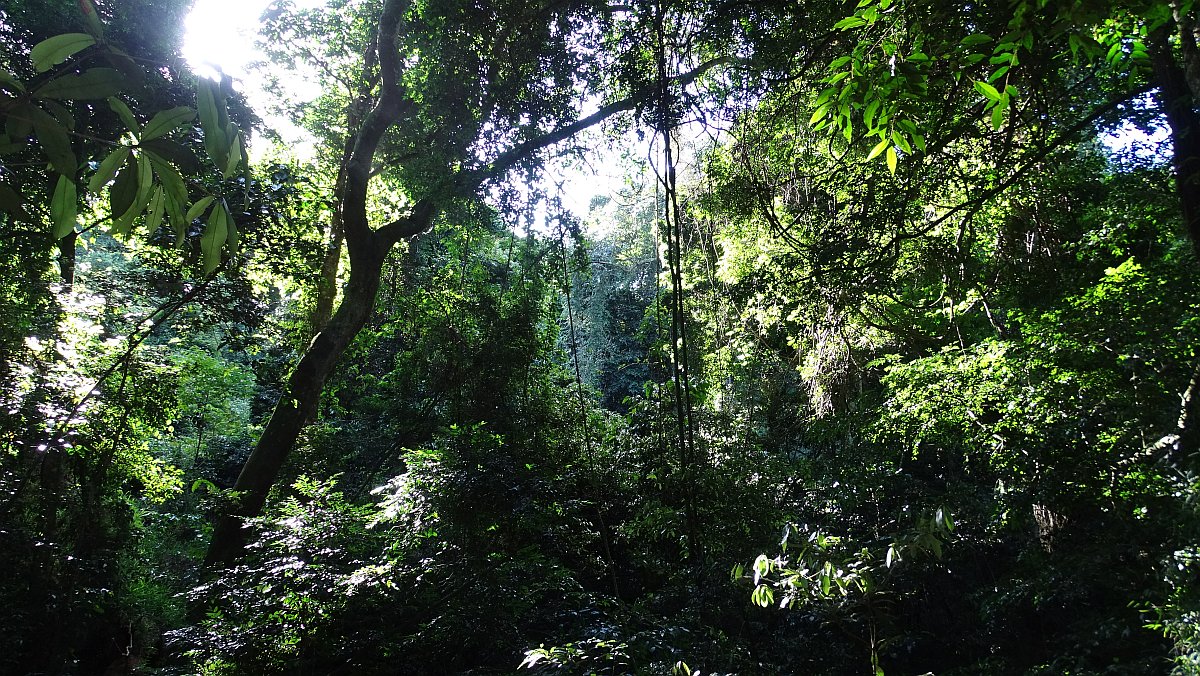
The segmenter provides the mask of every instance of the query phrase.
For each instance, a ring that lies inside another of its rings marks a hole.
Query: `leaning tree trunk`
[[[212,568],[237,559],[245,544],[247,534],[243,520],[260,514],[272,486],[306,421],[314,419],[322,390],[333,369],[351,342],[368,321],[380,283],[382,267],[388,247],[373,247],[373,257],[357,256],[345,289],[342,302],[324,329],[314,337],[290,376],[266,427],[241,471],[234,488],[238,495],[233,508],[218,519],[205,564]]]

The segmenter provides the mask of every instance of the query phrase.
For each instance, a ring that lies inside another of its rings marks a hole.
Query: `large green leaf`
[[[33,127],[31,110],[37,107],[31,103],[19,100],[14,106],[6,111],[5,131],[12,143],[22,143],[28,139]]]
[[[241,134],[235,130],[229,124],[230,137],[232,141],[229,146],[227,153],[227,158],[223,173],[223,178],[229,178],[236,172],[243,159],[241,138]]]
[[[30,58],[37,72],[44,72],[83,49],[96,44],[96,40],[93,36],[83,33],[67,33],[48,38],[35,46],[30,53]]]
[[[167,194],[174,198],[179,205],[187,202],[188,194],[186,184],[182,175],[175,167],[154,153],[144,151],[149,158],[154,170]]]
[[[47,82],[36,90],[35,95],[42,97],[55,99],[72,100],[102,99],[112,96],[120,91],[125,82],[125,77],[119,71],[109,68],[92,68],[78,75],[62,75]]]
[[[221,253],[227,239],[229,219],[223,203],[218,202],[213,208],[208,220],[208,224],[201,238],[201,248],[204,270],[207,275],[215,270],[221,261]]]
[[[68,131],[73,132],[76,126],[76,122],[69,110],[59,103],[53,100],[46,99],[40,102],[51,114],[54,118],[58,120]]]
[[[56,171],[63,175],[73,177],[79,164],[73,151],[67,129],[55,118],[35,106],[31,106],[26,110],[32,118],[34,131],[44,152]]]
[[[131,149],[126,146],[120,146],[112,151],[101,163],[96,172],[89,181],[88,186],[89,192],[96,193],[111,181],[120,167],[127,161]]]
[[[2,86],[18,92],[25,92],[25,85],[10,73],[4,70],[0,70],[0,86]]]
[[[126,104],[118,98],[112,97],[107,99],[111,109],[114,110],[126,126],[135,136],[139,134],[141,128],[132,112]]]
[[[145,224],[147,234],[153,236],[162,224],[166,206],[166,197],[162,186],[158,186],[154,190],[149,202]]]
[[[152,152],[152,159],[156,157],[177,167],[182,173],[193,173],[199,170],[199,161],[195,154],[188,148],[180,144],[164,138],[159,138],[139,143],[142,148]]]
[[[77,213],[77,189],[75,183],[65,176],[59,176],[52,198],[50,207],[51,219],[53,226],[53,234],[55,239],[60,239],[71,233],[76,225]]]
[[[138,172],[137,163],[130,154],[126,159],[125,165],[117,175],[116,180],[110,190],[110,203],[111,213],[114,219],[118,219],[130,211],[136,199],[138,191]]]
[[[78,4],[81,11],[85,17],[87,30],[98,39],[103,37],[103,26],[99,18],[95,7],[91,0],[78,0]]]
[[[203,213],[213,202],[215,198],[211,196],[207,196],[202,198],[190,207],[186,213],[185,220],[189,225],[194,220],[200,217]]]
[[[216,166],[224,170],[228,162],[228,141],[222,121],[223,104],[219,109],[217,96],[219,85],[209,80],[203,80],[198,84],[197,97],[197,109],[204,138],[205,147]]]
[[[197,113],[190,108],[182,106],[157,113],[143,128],[141,137],[144,142],[166,135],[178,127],[195,119]]]
[[[172,231],[175,235],[175,246],[181,246],[185,240],[187,224],[181,203],[176,201],[168,191],[165,196],[165,209]]]
[[[139,211],[146,206],[149,202],[153,188],[153,178],[154,176],[150,160],[146,153],[137,152],[138,184],[135,206],[140,205]]]

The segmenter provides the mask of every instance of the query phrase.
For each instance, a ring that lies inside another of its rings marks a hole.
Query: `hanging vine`
[[[604,514],[605,502],[599,477],[599,465],[596,458],[594,439],[582,380],[578,346],[578,341],[571,290],[572,286],[570,259],[566,246],[567,229],[564,225],[571,216],[562,209],[561,200],[557,195],[550,204],[558,213],[555,218],[562,265],[562,286],[568,322],[569,348],[574,375],[581,428],[583,432],[585,455],[588,461],[593,501],[605,561],[615,597],[621,599],[620,587],[611,550],[611,535]]]
[[[657,180],[662,189],[662,211],[660,232],[665,242],[669,282],[668,302],[671,320],[669,328],[671,369],[677,430],[680,469],[684,487],[683,504],[689,541],[688,556],[693,562],[702,556],[695,502],[695,472],[698,467],[688,356],[689,352],[682,275],[682,221],[677,192],[676,162],[672,134],[679,123],[675,96],[670,88],[665,21],[665,12],[660,2],[655,12],[656,59],[658,90],[657,132],[663,143],[663,165],[657,173]]]

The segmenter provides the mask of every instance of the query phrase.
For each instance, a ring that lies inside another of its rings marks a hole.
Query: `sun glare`
[[[262,13],[270,0],[197,0],[186,22],[186,35],[183,51],[185,57],[197,72],[214,78],[219,70],[236,78],[245,77],[248,73],[249,65],[261,56],[255,45],[255,35]]]

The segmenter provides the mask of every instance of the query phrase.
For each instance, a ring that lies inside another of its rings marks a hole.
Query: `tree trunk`
[[[1185,71],[1176,61],[1170,46],[1168,28],[1163,26],[1153,32],[1148,39],[1154,76],[1158,89],[1159,104],[1167,119],[1171,134],[1176,189],[1180,199],[1186,231],[1196,253],[1200,257],[1200,118],[1195,111],[1195,96],[1188,84]]]
[[[317,292],[311,320],[311,329],[314,336],[323,331],[331,318],[337,287],[337,280],[342,252],[343,232],[340,215],[334,213],[329,239],[317,282]]]
[[[206,559],[206,566],[213,567],[231,562],[239,556],[246,541],[245,519],[259,514],[276,479],[305,422],[314,417],[324,385],[338,361],[370,316],[380,282],[382,267],[388,247],[376,245],[372,257],[360,256],[355,262],[340,305],[324,330],[315,336],[288,379],[286,389],[279,399],[268,423],[241,472],[233,489],[239,494],[233,508],[218,520]]]

